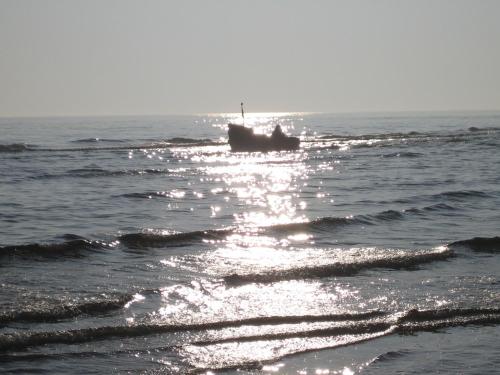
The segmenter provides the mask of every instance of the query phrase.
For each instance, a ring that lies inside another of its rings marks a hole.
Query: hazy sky
[[[472,0],[368,0],[364,1],[306,0],[136,0],[0,0],[0,116],[75,115],[171,114],[238,111],[240,100],[245,101],[247,111],[309,111],[332,112],[430,110],[463,110],[500,109],[500,1]]]

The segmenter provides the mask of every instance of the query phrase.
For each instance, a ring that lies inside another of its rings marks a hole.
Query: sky
[[[500,0],[137,0],[0,0],[0,116],[147,115],[238,112],[240,101],[244,101],[247,112],[368,112],[474,110],[500,110]]]

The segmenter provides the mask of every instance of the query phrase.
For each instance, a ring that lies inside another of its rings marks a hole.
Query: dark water
[[[231,115],[167,117],[109,118],[0,119],[0,371],[8,373],[169,373],[214,372],[303,374],[462,373],[493,373],[499,368],[500,264],[500,114],[490,113],[375,115],[267,114],[250,116],[247,120],[256,130],[269,133],[277,122],[286,132],[302,136],[301,151],[263,154],[230,153],[224,132]]]

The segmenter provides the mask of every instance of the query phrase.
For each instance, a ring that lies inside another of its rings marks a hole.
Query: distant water
[[[0,373],[207,373],[349,374],[426,373],[494,373],[500,366],[500,130],[499,113],[362,115],[295,114],[248,115],[246,121],[258,132],[270,133],[278,122],[288,134],[301,135],[301,148],[298,152],[230,153],[226,137],[226,123],[237,120],[230,115],[161,117],[0,119]]]

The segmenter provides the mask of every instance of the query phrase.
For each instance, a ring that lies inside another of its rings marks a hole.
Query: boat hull
[[[228,135],[229,139],[228,141],[231,147],[231,151],[236,152],[255,152],[259,151],[263,152],[274,151],[287,151],[296,150],[300,147],[300,142],[299,138],[295,137],[281,136],[283,137],[271,137],[264,135],[253,134],[253,129],[245,127],[241,125],[229,124]]]

